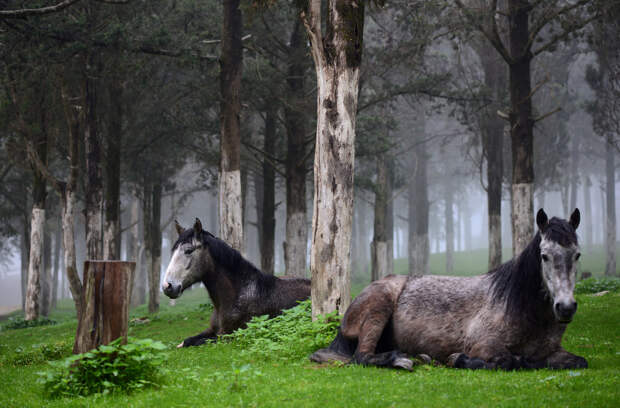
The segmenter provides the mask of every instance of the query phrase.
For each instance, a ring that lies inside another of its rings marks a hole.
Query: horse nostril
[[[170,289],[171,287],[171,283],[170,282],[166,282],[166,289]]]

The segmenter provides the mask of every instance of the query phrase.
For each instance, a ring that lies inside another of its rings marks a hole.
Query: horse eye
[[[187,249],[183,252],[187,255],[189,255],[197,248],[193,247],[192,247]]]
[[[547,255],[546,254],[542,254],[542,260],[545,262],[547,262],[549,259]]]
[[[579,259],[581,255],[580,253],[577,253],[575,257],[575,260],[579,260]]]

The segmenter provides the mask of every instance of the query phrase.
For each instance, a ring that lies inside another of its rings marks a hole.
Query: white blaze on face
[[[173,284],[182,284],[184,276],[188,271],[186,270],[187,262],[187,256],[184,254],[183,245],[179,245],[174,251],[168,266],[162,283],[162,289],[166,288],[169,282]]]
[[[557,243],[549,240],[543,236],[540,245],[542,261],[542,268],[543,280],[554,303],[571,304],[575,302],[573,292],[575,286],[576,274],[576,259],[579,249],[577,245],[572,245],[568,247],[564,247]]]

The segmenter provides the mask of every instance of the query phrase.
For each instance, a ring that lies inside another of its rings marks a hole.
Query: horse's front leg
[[[552,369],[580,369],[588,367],[588,363],[586,359],[568,352],[564,349],[560,349],[560,350],[552,354],[545,359],[544,363],[544,367]]]
[[[189,337],[182,341],[177,347],[178,348],[194,346],[198,346],[204,344],[208,340],[213,340],[217,339],[217,317],[218,313],[217,310],[214,310],[211,316],[210,322],[210,326],[204,331],[194,336]]]
[[[524,359],[509,352],[507,348],[499,342],[493,341],[486,342],[477,344],[470,348],[467,354],[463,353],[454,353],[448,357],[447,365],[454,368],[475,369],[487,369],[516,370],[523,368],[530,368]]]

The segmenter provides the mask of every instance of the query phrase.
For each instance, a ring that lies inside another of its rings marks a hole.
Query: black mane
[[[542,239],[540,230],[521,254],[487,273],[491,280],[490,292],[494,302],[504,302],[507,316],[516,318],[525,318],[531,321],[537,321],[545,305],[547,294],[542,280],[540,244]],[[573,244],[577,244],[577,238],[574,228],[565,220],[553,217],[549,222],[542,233],[546,239],[556,242],[564,247]]]
[[[272,276],[263,273],[249,261],[244,258],[239,251],[236,250],[222,240],[216,237],[208,231],[202,230],[198,239],[208,250],[215,263],[224,269],[229,273],[234,275],[238,278],[248,278],[258,274],[262,278],[268,280]],[[172,249],[173,252],[179,245],[186,243],[191,243],[194,238],[195,233],[193,228],[189,228],[180,234]]]

